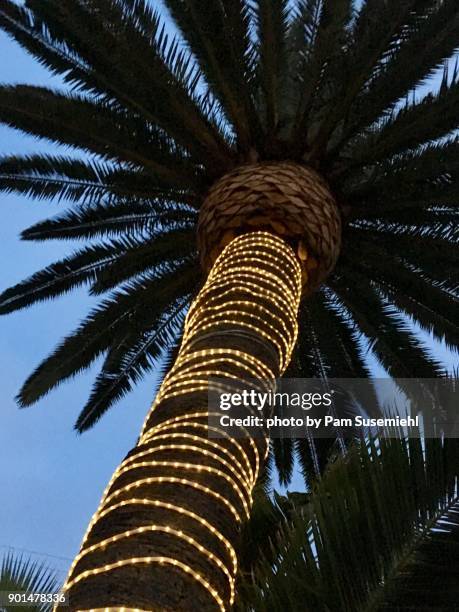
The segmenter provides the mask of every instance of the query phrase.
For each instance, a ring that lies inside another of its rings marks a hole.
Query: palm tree
[[[16,555],[12,552],[8,552],[3,557],[0,564],[0,592],[2,595],[2,601],[0,604],[0,610],[7,612],[18,610],[17,605],[8,606],[7,593],[22,593],[26,595],[33,594],[41,594],[58,595],[59,586],[59,581],[55,572],[48,567],[45,563],[32,561]],[[20,608],[26,612],[46,612],[52,609],[52,602],[23,602]]]
[[[251,493],[268,452],[267,440],[209,439],[207,396],[208,376],[272,379],[287,370],[295,376],[368,376],[363,339],[392,377],[438,377],[444,371],[407,325],[407,316],[453,348],[459,344],[454,318],[457,288],[457,142],[459,82],[446,66],[439,90],[418,99],[411,93],[449,59],[459,44],[459,10],[455,0],[367,0],[358,8],[354,0],[254,0],[164,0],[178,34],[168,35],[160,15],[144,0],[27,0],[23,6],[4,0],[0,8],[0,26],[70,87],[64,91],[21,85],[0,88],[0,121],[18,130],[84,151],[87,157],[47,155],[10,156],[0,160],[0,188],[40,198],[65,199],[73,207],[22,232],[25,240],[84,239],[94,242],[4,292],[0,306],[3,314],[87,285],[92,295],[109,294],[33,373],[18,394],[20,406],[30,405],[104,354],[105,361],[75,427],[80,432],[89,428],[152,367],[163,359],[169,369],[137,444],[117,470],[90,525],[66,584],[74,609],[124,607],[140,609],[227,610],[233,600],[240,526],[250,514]],[[286,481],[290,477],[293,452],[299,456],[306,472],[316,461],[306,440],[276,447]]]
[[[359,612],[455,610],[458,595],[457,570],[459,559],[459,445],[457,439],[411,439],[395,436],[391,439],[377,437],[352,448],[344,459],[329,465],[321,481],[312,492],[271,499],[259,491],[255,499],[253,516],[245,527],[244,547],[241,553],[237,608],[244,611],[268,612],[325,612],[332,610]],[[269,529],[269,538],[259,537]]]

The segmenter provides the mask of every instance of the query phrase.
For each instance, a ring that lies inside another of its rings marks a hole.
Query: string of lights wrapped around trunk
[[[228,383],[258,380],[269,385],[284,372],[290,360],[298,332],[297,315],[301,297],[313,291],[333,268],[340,250],[341,220],[337,203],[328,186],[314,170],[291,162],[244,165],[217,181],[209,191],[201,207],[198,228],[198,245],[207,279],[187,315],[182,343],[176,362],[164,380],[137,443],[113,475],[87,531],[64,587],[72,610],[102,609],[200,611],[229,610],[234,600],[238,542],[241,524],[250,517],[253,489],[268,452],[267,436],[233,439],[209,422],[208,392],[210,379],[225,379]]]
[[[138,443],[117,469],[105,491],[101,503],[88,528],[80,552],[73,562],[64,589],[68,593],[71,610],[92,610],[96,601],[100,609],[228,610],[233,602],[237,562],[236,545],[241,525],[250,515],[253,488],[268,450],[267,438],[230,439],[222,430],[219,440],[209,438],[208,411],[208,380],[212,377],[240,380],[257,379],[271,381],[282,374],[289,361],[297,336],[297,314],[305,274],[294,251],[283,239],[266,232],[256,231],[234,238],[216,260],[203,287],[191,307],[187,316],[182,345],[176,362],[164,381],[146,420]],[[163,589],[157,587],[167,581],[167,601],[162,600]]]

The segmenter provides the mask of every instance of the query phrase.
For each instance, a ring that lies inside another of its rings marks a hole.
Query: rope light
[[[220,428],[208,425],[205,425],[191,421],[187,421],[188,418],[204,418],[207,420],[208,416],[219,416],[219,413],[208,413],[206,414],[201,412],[182,416],[171,419],[154,428],[150,436],[150,432],[146,433],[141,439],[142,442],[145,442],[153,437],[158,430],[168,428],[176,428],[180,427],[195,428],[201,428],[207,431],[213,431],[221,437],[230,441],[241,451],[248,461],[247,456],[245,452],[235,439],[230,437],[227,432]],[[260,456],[258,449],[253,439],[249,437],[248,439],[254,453],[255,459],[255,473],[253,481],[254,483],[258,477],[259,471]],[[240,429],[244,429],[242,426]]]
[[[159,507],[179,513],[191,518],[200,523],[218,539],[225,547],[228,551],[231,558],[234,572],[237,570],[237,556],[234,548],[226,538],[211,524],[207,520],[193,512],[185,508],[157,500],[153,500],[141,498],[134,498],[117,503],[108,507],[100,513],[99,518],[101,518],[117,508],[132,505],[149,505]],[[86,553],[87,549],[83,549],[77,556],[74,561],[74,566]]]
[[[249,505],[246,500],[243,493],[247,491],[250,497],[250,492],[245,487],[241,490],[228,475],[219,469],[203,465],[197,465],[189,462],[167,461],[144,461],[142,462],[132,464],[120,470],[119,475],[138,468],[147,467],[166,467],[180,468],[183,470],[188,471],[207,472],[225,480],[232,487],[242,503],[247,519],[250,516]]]
[[[218,557],[209,551],[193,538],[184,533],[182,530],[177,530],[168,526],[156,525],[146,525],[148,526],[139,527],[105,539],[85,549],[80,555],[80,559],[90,553],[122,540],[127,539],[134,535],[150,532],[161,532],[174,535],[180,539],[182,539],[195,548],[204,555],[220,569],[223,571],[229,580],[231,595],[231,599],[234,600],[234,583],[231,573]],[[67,586],[70,588],[73,582],[70,582]]]
[[[218,604],[221,611],[225,612],[226,608],[224,602],[221,598],[216,590],[202,575],[195,571],[189,566],[176,559],[164,556],[150,556],[146,557],[136,557],[111,563],[95,569],[85,571],[75,578],[67,583],[66,589],[70,589],[74,585],[87,578],[95,576],[102,573],[121,568],[128,565],[148,564],[147,565],[155,564],[176,566],[189,575],[203,586],[212,596]]]
[[[251,475],[250,482],[255,482],[258,476],[258,470],[256,466],[254,471],[244,450],[236,439],[230,437],[226,431],[216,427],[191,421],[187,421],[180,423],[175,422],[175,418],[171,420],[166,421],[163,426],[155,428],[151,435],[151,437],[155,436],[159,429],[176,429],[181,427],[185,427],[195,429],[203,429],[208,432],[213,432],[223,438],[226,438],[239,452]],[[259,454],[256,446],[250,438],[249,440],[252,444],[256,463],[259,459]],[[231,456],[234,457],[223,445],[219,450],[223,451],[223,450]],[[146,436],[141,439],[143,443],[148,441],[150,436]],[[197,436],[193,436],[191,437],[196,438],[200,441],[204,439]],[[184,435],[193,435],[180,433],[175,435],[181,436]],[[205,439],[204,445],[210,441],[204,438]],[[201,417],[203,415],[199,413]]]
[[[132,490],[145,484],[166,483],[178,484],[194,488],[208,495],[217,499],[221,503],[227,507],[233,515],[237,522],[241,522],[242,518],[234,506],[223,496],[221,494],[206,486],[188,479],[169,476],[160,476],[158,477],[150,477],[137,480],[130,484],[116,490],[113,494],[108,496],[105,501],[107,503],[124,492]]]
[[[195,445],[183,444],[161,444],[158,446],[154,446],[149,449],[136,454],[123,462],[123,467],[130,466],[134,469],[137,465],[134,461],[140,457],[160,452],[167,450],[171,450],[175,452],[180,451],[191,451],[211,458],[214,460],[219,462],[230,470],[232,470],[231,464],[223,458],[212,452]],[[241,482],[250,492],[251,489],[251,483],[243,473],[234,473],[235,478]],[[159,436],[154,439],[155,443],[159,438]],[[240,464],[237,464],[239,468],[241,468]],[[168,436],[160,436],[164,438]]]
[[[167,375],[145,420],[137,445],[118,467],[104,491],[100,505],[90,522],[79,553],[72,563],[64,588],[71,600],[74,587],[85,584],[85,594],[92,585],[88,581],[134,566],[171,566],[199,585],[220,611],[227,611],[234,601],[238,556],[226,532],[237,534],[238,525],[249,517],[253,490],[268,449],[267,438],[247,437],[245,427],[240,427],[241,439],[233,439],[221,428],[208,422],[209,416],[221,416],[208,410],[209,379],[221,379],[212,391],[231,388],[235,381],[257,380],[260,387],[269,389],[288,364],[298,334],[297,315],[303,280],[300,265],[292,249],[280,238],[265,232],[254,232],[235,238],[219,255],[202,289],[190,308],[185,323],[182,343],[177,359]],[[155,533],[171,538],[173,555],[142,554],[142,546],[148,546],[148,536]],[[213,499],[205,519],[191,505],[206,497]],[[126,553],[127,546],[123,547],[123,558],[110,562],[116,546],[120,542],[132,543],[133,555]],[[205,559],[222,573],[206,577],[199,564],[199,558]],[[144,612],[139,607],[113,607],[90,608],[93,612],[119,610]],[[179,556],[181,545],[196,551],[196,568],[188,552],[185,563]],[[118,517],[125,509],[130,509],[128,529]],[[102,519],[104,523],[102,531],[94,529]],[[167,415],[171,405],[179,414]],[[212,507],[219,508],[212,521]]]

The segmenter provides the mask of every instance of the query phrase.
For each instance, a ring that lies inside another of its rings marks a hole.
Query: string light
[[[202,429],[208,432],[213,432],[221,438],[225,438],[230,443],[239,451],[252,476],[251,481],[253,484],[256,480],[259,472],[259,453],[256,445],[250,437],[249,441],[253,449],[256,463],[254,471],[247,456],[242,446],[235,439],[230,437],[227,432],[222,429],[210,425],[206,425],[192,421],[183,420],[183,416],[163,422],[161,426],[154,428],[152,432],[145,435],[141,440],[141,444],[145,443],[159,431],[163,429],[176,429],[183,427],[198,429]],[[198,416],[208,418],[202,412],[194,415],[187,415],[187,419],[191,416]],[[209,442],[206,438],[197,437],[200,441],[205,440]],[[217,416],[217,413],[209,413],[209,416]],[[223,451],[224,447],[220,445],[219,450]],[[225,451],[233,457],[230,452],[225,449]],[[183,421],[181,422],[177,422],[179,418]]]
[[[130,484],[118,489],[112,494],[107,497],[105,501],[107,503],[124,492],[132,490],[146,484],[155,484],[167,483],[184,485],[198,490],[216,499],[227,507],[233,515],[237,522],[241,522],[241,516],[234,506],[223,496],[209,487],[188,479],[169,476],[160,476],[158,477],[149,477],[137,480]]]
[[[131,465],[137,458],[164,451],[171,450],[175,452],[180,451],[191,451],[211,458],[219,462],[230,470],[232,469],[231,464],[223,458],[212,452],[195,445],[187,444],[161,444],[158,446],[154,446],[145,451],[139,452],[127,459],[122,464],[122,466]],[[250,489],[251,483],[242,470],[242,466],[238,462],[233,460],[242,472],[241,474],[237,473],[235,475],[237,479],[241,481],[244,485]],[[167,434],[160,436],[155,436],[154,442],[169,437]],[[197,438],[201,444],[203,442]]]
[[[107,574],[132,565],[161,565],[174,567],[204,588],[220,610],[225,611],[234,602],[237,567],[236,551],[219,524],[232,525],[229,533],[249,517],[253,490],[268,449],[267,437],[252,438],[243,426],[239,440],[229,436],[223,428],[209,422],[209,417],[222,415],[207,408],[207,392],[233,388],[234,381],[255,380],[261,388],[271,389],[274,379],[281,374],[289,362],[298,332],[297,313],[304,278],[295,253],[282,239],[265,232],[254,232],[236,238],[224,249],[215,262],[204,286],[190,308],[185,322],[182,343],[177,359],[167,375],[145,420],[137,445],[115,471],[103,494],[101,502],[86,531],[80,552],[73,561],[64,589],[71,597],[73,587],[102,574]],[[160,533],[175,540],[171,550],[180,551],[179,543],[189,546],[204,558],[222,572],[221,576],[212,574],[211,581],[194,567],[174,556],[154,555],[138,555],[103,564],[100,559],[108,548],[122,541],[132,541],[152,533]],[[218,528],[209,517],[203,518],[189,506],[193,499],[186,494],[187,488],[210,498],[218,505]],[[116,512],[131,507],[133,518],[138,513],[140,524],[124,529],[117,527]],[[178,397],[183,404],[189,395],[191,409],[168,416],[166,403]],[[94,612],[120,610],[143,612],[139,607],[118,607],[93,608]],[[104,518],[104,538],[96,537],[94,527]],[[229,333],[234,334],[235,344],[227,348]],[[253,352],[247,346],[249,337],[254,337]],[[219,482],[229,488],[225,491],[215,488]],[[84,559],[86,569],[79,570],[79,563]],[[266,346],[266,352],[258,352],[259,344]],[[201,541],[203,532],[207,532],[206,545]],[[154,509],[162,509],[160,522]],[[220,336],[227,339],[223,344],[217,344]],[[244,351],[237,347],[242,339]],[[209,337],[213,346],[206,347]],[[172,490],[174,499],[168,500]],[[173,453],[174,460],[166,459]]]
[[[245,485],[242,491],[239,487],[235,485],[231,477],[219,469],[203,465],[198,465],[186,462],[170,461],[143,461],[145,462],[134,463],[120,470],[119,475],[121,475],[132,470],[144,467],[166,467],[180,468],[183,470],[188,471],[207,472],[225,480],[232,487],[239,498],[245,511],[247,519],[250,515],[249,506],[243,494],[245,490]],[[250,497],[250,492],[247,493]]]
[[[163,423],[152,429],[151,436],[149,433],[141,438],[141,442],[144,443],[154,436],[157,431],[162,429],[169,428],[187,427],[196,429],[197,428],[205,429],[207,431],[214,431],[220,438],[225,438],[241,451],[248,462],[249,461],[245,452],[237,441],[229,436],[227,432],[222,429],[208,425],[205,425],[191,421],[188,421],[189,418],[204,418],[207,420],[209,416],[220,416],[219,413],[207,413],[199,412],[201,413],[196,413],[184,415],[163,422]],[[259,452],[255,442],[251,437],[248,437],[249,443],[254,451],[255,461],[255,474],[252,482],[255,482],[259,474],[260,460]],[[246,429],[241,427],[241,429]]]
[[[167,526],[157,525],[149,525],[129,530],[122,533],[105,539],[85,549],[80,555],[80,559],[90,553],[106,547],[121,540],[130,538],[131,536],[150,532],[161,532],[174,535],[176,537],[185,541],[204,555],[220,569],[223,571],[229,580],[232,600],[234,597],[234,582],[231,573],[218,557],[209,551],[193,538],[189,536],[182,531]],[[74,582],[70,581],[66,588],[70,588]]]
[[[82,580],[103,573],[118,569],[125,566],[143,564],[163,564],[175,566],[191,576],[204,587],[212,596],[218,604],[221,611],[225,612],[226,608],[224,602],[214,587],[199,573],[194,570],[188,565],[176,559],[164,556],[150,556],[146,557],[135,557],[104,565],[104,566],[83,572],[74,579],[70,581],[66,584],[66,591]]]
[[[170,503],[144,498],[132,498],[112,505],[105,509],[98,515],[100,519],[116,509],[130,505],[138,505],[142,506],[149,505],[156,507],[160,507],[186,516],[193,519],[202,525],[224,545],[230,555],[234,573],[237,569],[237,558],[235,550],[227,539],[211,524],[207,520],[193,512],[185,508]],[[83,549],[77,556],[72,564],[75,565],[86,553],[87,549]]]

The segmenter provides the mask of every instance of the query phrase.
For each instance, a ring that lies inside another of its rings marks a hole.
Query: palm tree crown
[[[406,315],[452,348],[459,345],[459,336],[454,320],[458,285],[457,247],[459,144],[453,133],[458,126],[459,82],[456,71],[445,67],[439,89],[422,97],[412,93],[447,62],[459,45],[459,9],[456,0],[365,0],[359,8],[354,0],[219,0],[164,0],[179,35],[166,34],[164,18],[144,0],[27,0],[23,6],[4,0],[0,8],[0,26],[53,73],[60,74],[69,88],[60,90],[22,85],[0,87],[0,121],[30,134],[86,152],[86,157],[38,155],[0,158],[0,190],[66,201],[71,208],[22,232],[23,240],[82,239],[89,244],[2,293],[0,313],[7,313],[59,295],[84,284],[92,294],[106,297],[30,376],[17,397],[21,406],[32,404],[61,382],[88,367],[101,354],[106,358],[76,425],[80,432],[90,427],[161,358],[170,364],[189,302],[201,284],[196,243],[198,212],[210,187],[222,176],[245,163],[291,161],[313,168],[327,181],[340,207],[343,220],[343,244],[338,264],[324,286],[301,307],[299,340],[290,373],[297,376],[368,376],[363,337],[387,372],[398,377],[442,375],[442,368],[410,329]],[[305,441],[297,441],[299,456],[303,455]]]

